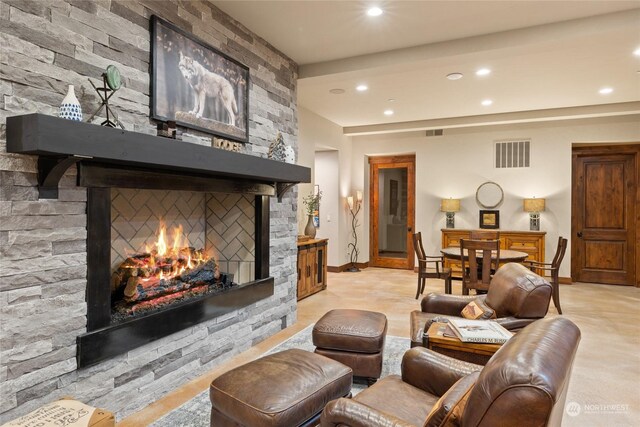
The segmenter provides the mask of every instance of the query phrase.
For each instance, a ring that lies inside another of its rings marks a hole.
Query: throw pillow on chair
[[[467,319],[478,320],[496,319],[496,315],[495,311],[485,303],[484,299],[476,298],[464,307],[461,312],[461,316]]]

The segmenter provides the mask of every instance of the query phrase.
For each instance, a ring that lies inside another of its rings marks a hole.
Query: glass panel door
[[[414,264],[414,256],[411,236],[413,232],[414,218],[415,156],[394,156],[390,157],[370,157],[370,188],[371,192],[370,203],[370,265],[381,267],[412,269]]]
[[[379,194],[378,217],[378,256],[388,258],[407,258],[407,181],[407,167],[402,168],[385,168],[379,170],[378,190]]]

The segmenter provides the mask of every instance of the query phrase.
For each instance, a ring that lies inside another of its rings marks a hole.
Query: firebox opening
[[[111,189],[111,324],[117,323],[158,311],[180,303],[226,291],[255,278],[255,205],[254,197],[237,194],[131,189]]]

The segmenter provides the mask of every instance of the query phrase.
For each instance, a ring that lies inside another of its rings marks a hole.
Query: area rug
[[[210,410],[209,391],[206,390],[156,421],[150,426],[157,427],[204,427],[210,425]],[[399,374],[402,356],[410,347],[410,339],[387,335],[385,343],[382,377],[392,374]],[[266,352],[265,355],[293,348],[313,351],[314,347],[312,343],[312,324],[277,346]],[[351,390],[354,395],[363,390],[367,385],[356,382]]]

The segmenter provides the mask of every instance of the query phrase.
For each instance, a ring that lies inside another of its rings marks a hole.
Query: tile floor
[[[582,338],[575,362],[567,400],[579,404],[580,413],[575,416],[564,415],[563,426],[640,426],[640,288],[579,283],[571,285],[562,285],[560,291],[564,316],[576,323],[582,331]],[[299,302],[297,323],[225,362],[215,369],[177,389],[165,397],[118,423],[122,427],[147,425],[206,389],[213,378],[230,369],[254,359],[315,321],[327,311],[336,308],[357,308],[383,312],[387,315],[389,322],[388,335],[409,337],[409,312],[420,307],[415,298],[416,276],[412,271],[369,268],[359,273],[329,273],[327,290]],[[443,282],[429,279],[425,292],[443,292]],[[454,281],[453,294],[460,294],[460,283]],[[558,315],[552,303],[549,316]]]

